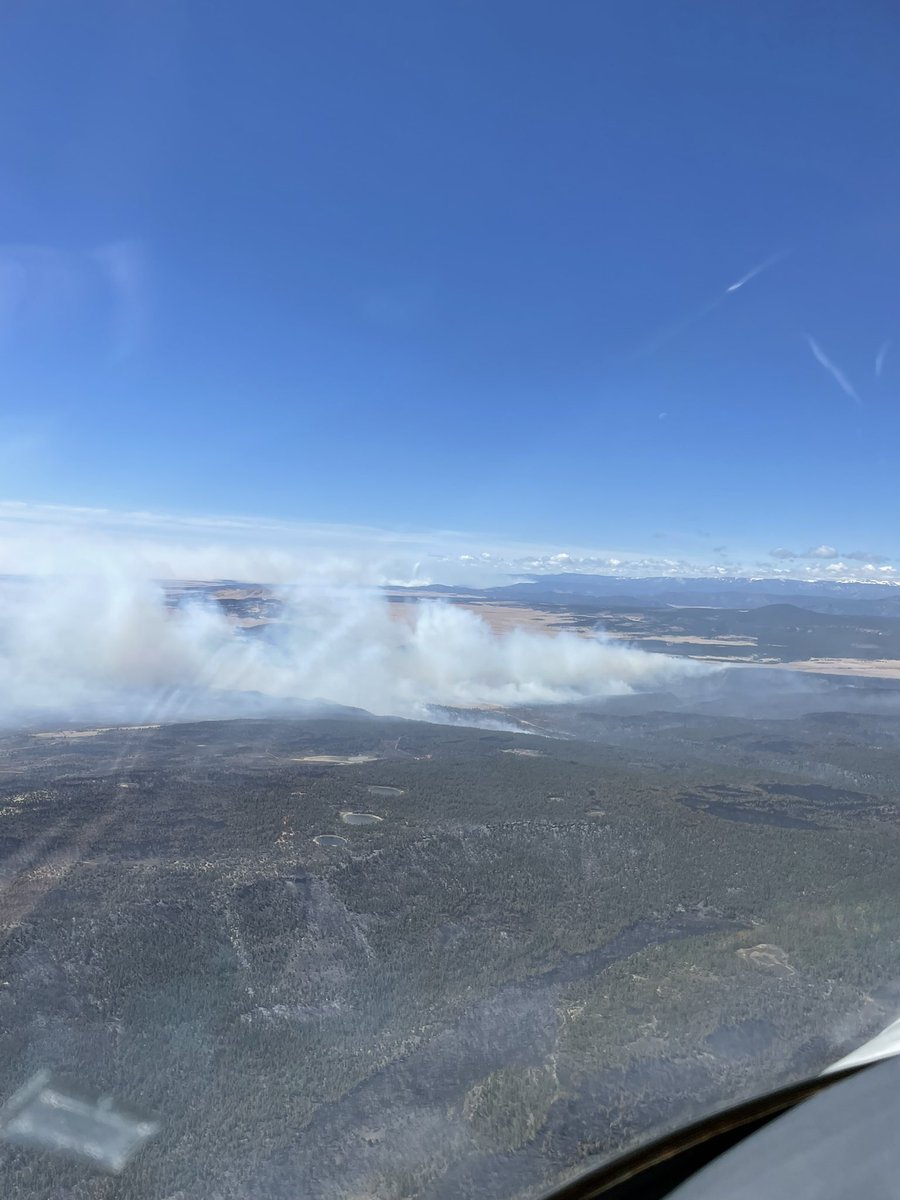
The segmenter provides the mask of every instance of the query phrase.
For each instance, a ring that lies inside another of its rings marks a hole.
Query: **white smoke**
[[[617,641],[562,632],[554,636],[518,629],[498,635],[476,614],[453,605],[429,601],[403,607],[401,620],[377,589],[308,587],[292,592],[283,620],[258,631],[239,630],[214,603],[190,603],[171,609],[162,586],[108,568],[100,575],[8,585],[0,594],[0,714],[7,722],[23,714],[53,711],[87,719],[105,711],[135,720],[191,714],[213,695],[223,716],[242,713],[249,693],[276,701],[322,701],[363,708],[380,715],[423,716],[431,705],[466,707],[547,703],[654,688],[705,669],[700,664],[646,653]]]

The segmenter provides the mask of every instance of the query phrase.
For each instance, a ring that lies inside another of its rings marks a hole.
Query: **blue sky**
[[[546,548],[593,547],[746,565],[839,563],[847,553],[900,558],[896,464],[900,414],[900,87],[896,75],[900,20],[888,5],[870,3],[623,3],[594,0],[323,0],[261,4],[15,1],[0,16],[0,468],[6,501],[406,530],[443,529]]]

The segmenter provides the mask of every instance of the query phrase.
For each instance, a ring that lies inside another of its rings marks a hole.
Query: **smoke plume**
[[[621,642],[566,633],[553,636],[519,629],[496,635],[477,614],[432,600],[405,607],[399,620],[378,590],[356,587],[295,589],[286,601],[283,619],[256,631],[237,628],[215,603],[191,602],[172,608],[162,586],[108,569],[96,576],[8,584],[0,593],[0,713],[6,723],[26,715],[54,712],[74,719],[170,719],[213,711],[215,715],[242,715],[251,703],[324,702],[362,708],[378,714],[423,717],[432,705],[466,707],[560,702],[592,695],[614,695],[661,686],[704,669],[701,665],[642,652]]]

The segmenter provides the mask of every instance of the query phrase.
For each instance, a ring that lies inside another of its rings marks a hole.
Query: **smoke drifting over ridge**
[[[705,670],[700,664],[648,654],[621,643],[564,633],[553,636],[519,630],[497,635],[477,615],[450,605],[427,601],[405,611],[410,620],[397,620],[378,591],[355,587],[298,589],[286,603],[285,620],[259,631],[238,630],[214,603],[191,602],[171,609],[162,586],[108,569],[96,576],[7,584],[0,592],[0,717],[7,724],[30,714],[64,714],[70,719],[167,720],[213,712],[222,716],[245,715],[252,704],[318,700],[366,709],[377,714],[423,718],[431,705],[463,707],[561,702],[591,695],[611,695],[658,687]]]

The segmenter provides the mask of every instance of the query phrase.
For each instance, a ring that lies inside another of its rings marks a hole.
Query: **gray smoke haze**
[[[499,635],[469,610],[429,601],[405,609],[400,620],[377,590],[358,587],[310,587],[293,590],[284,621],[254,633],[238,629],[215,604],[193,603],[171,609],[162,586],[109,567],[92,575],[5,585],[0,593],[0,715],[6,724],[39,713],[66,713],[70,719],[167,719],[202,714],[214,704],[216,716],[246,714],[250,696],[272,702],[325,701],[387,715],[424,716],[430,705],[462,707],[548,703],[655,688],[704,671],[703,665],[646,653],[620,642],[566,633],[553,636],[519,630]]]

